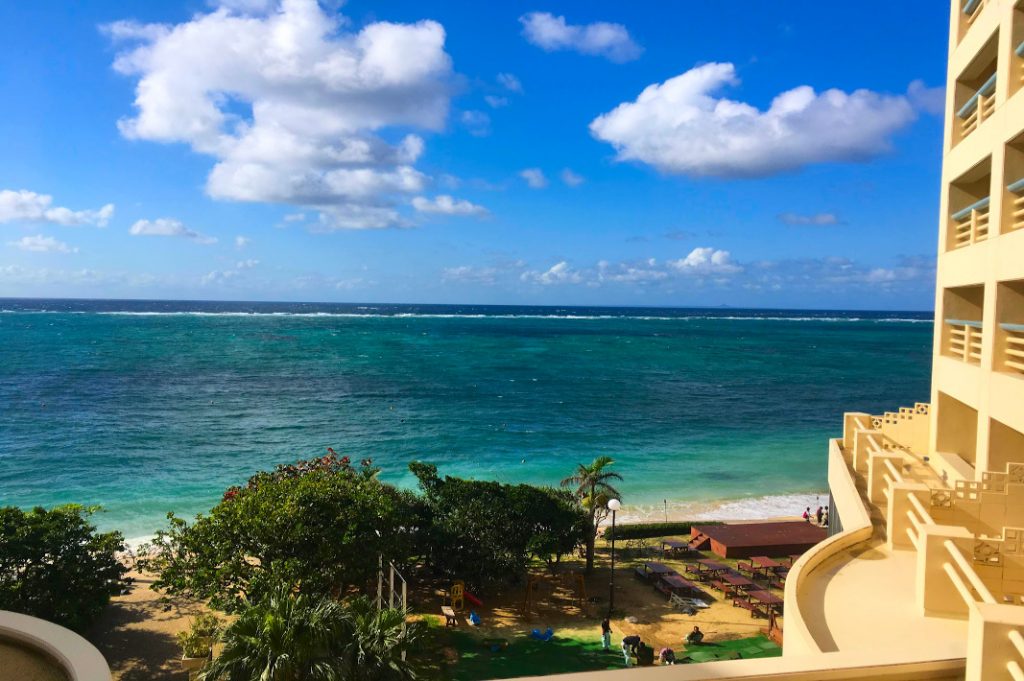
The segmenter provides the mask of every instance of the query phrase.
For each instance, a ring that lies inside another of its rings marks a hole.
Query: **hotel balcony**
[[[997,287],[996,315],[997,314],[995,370],[1019,376],[1024,375],[1024,280],[1000,282]]]
[[[976,22],[982,11],[990,0],[962,0],[961,7],[961,12],[958,21],[958,43],[961,41],[968,31]]]
[[[953,144],[955,145],[979,128],[995,111],[995,103],[997,76],[998,46],[998,32],[992,36],[955,81],[954,92],[955,116],[953,130]]]
[[[1007,231],[1013,231],[1024,228],[1024,177],[1007,185],[1007,190],[1012,200],[1008,204],[1007,227]]]
[[[990,238],[990,231],[991,157],[986,157],[983,161],[949,184],[949,211],[945,239],[947,251],[967,247]]]
[[[982,321],[950,319],[946,319],[944,323],[948,329],[948,342],[944,354],[972,364],[980,364],[981,358],[983,330],[982,332]]]

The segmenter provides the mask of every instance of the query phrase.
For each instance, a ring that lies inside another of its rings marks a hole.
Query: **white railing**
[[[922,550],[921,539],[921,532],[923,527],[929,525],[936,525],[930,514],[918,497],[912,492],[907,492],[907,497],[910,507],[906,512],[906,516],[911,525],[906,528],[906,532],[913,546],[918,550]]]
[[[979,89],[957,112],[957,116],[961,121],[961,138],[965,137],[975,130],[985,120],[993,113],[995,106],[995,96],[996,74],[993,74]]]
[[[1005,344],[1003,348],[1004,357],[1003,362],[1004,367],[1007,371],[1024,374],[1024,324],[1013,324],[1005,323],[1000,325],[1005,334]]]
[[[953,238],[951,247],[955,249],[968,246],[988,238],[989,230],[990,198],[986,197],[958,211],[951,216],[953,224]]]
[[[981,359],[982,343],[982,325],[981,321],[948,319],[944,321],[949,328],[949,343],[947,347],[947,355],[972,364],[979,364]]]
[[[968,605],[980,602],[990,604],[997,604],[995,599],[961,551],[953,541],[946,539],[943,544],[952,561],[943,564],[943,568],[958,591]]]
[[[1024,228],[1024,177],[1006,186],[1013,196],[1009,205],[1010,215],[1009,230],[1015,230]],[[1021,46],[1024,47],[1024,42]]]
[[[1015,649],[1019,658],[1024,661],[1024,639],[1019,630],[1014,629],[1009,631],[1008,638]],[[1024,681],[1024,671],[1021,666],[1020,661],[1016,660],[1011,660],[1007,662],[1007,670],[1011,676],[1016,681]]]

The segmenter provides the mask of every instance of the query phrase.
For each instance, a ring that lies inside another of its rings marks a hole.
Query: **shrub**
[[[722,525],[720,521],[670,521],[660,522],[636,523],[617,525],[614,531],[614,540],[654,538],[689,534],[693,525]],[[613,537],[613,531],[610,527],[605,530],[603,536],[606,541],[610,541]]]
[[[128,568],[118,560],[117,554],[126,550],[122,534],[118,532],[99,533],[89,519],[98,509],[66,504],[47,510],[39,507],[27,512],[15,507],[0,508],[0,610],[9,610],[45,619],[81,632],[96,620],[111,598],[124,592],[130,581],[125,576]]]

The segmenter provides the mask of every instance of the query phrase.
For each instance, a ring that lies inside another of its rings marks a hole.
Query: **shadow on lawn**
[[[458,654],[458,660],[445,665],[442,677],[454,681],[473,681],[612,669],[623,668],[622,654],[617,650],[603,651],[599,642],[556,637],[548,642],[537,641],[521,635],[508,639],[508,647],[495,651],[478,638],[465,632],[443,632],[436,643],[454,649]]]

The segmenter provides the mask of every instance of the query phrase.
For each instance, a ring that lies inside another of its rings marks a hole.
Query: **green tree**
[[[527,485],[507,485],[492,481],[469,480],[448,476],[441,478],[433,464],[414,462],[409,467],[419,480],[430,516],[429,527],[422,537],[425,543],[423,551],[433,566],[447,574],[477,585],[507,579],[516,580],[524,573],[532,554],[547,559],[567,553],[583,540],[585,518],[563,491]]]
[[[99,533],[89,519],[99,508],[65,504],[51,509],[37,508],[27,511],[12,507],[0,508],[0,609],[27,614],[57,623],[77,631],[83,631],[97,618],[113,596],[123,593],[131,581],[126,577],[127,567],[117,559],[126,548],[120,532]]]
[[[621,497],[618,491],[610,482],[622,480],[621,474],[608,470],[615,460],[607,456],[600,456],[588,465],[578,464],[575,473],[561,481],[562,487],[572,487],[581,506],[587,512],[589,519],[586,534],[586,572],[590,574],[593,570],[595,545],[597,533],[600,523],[608,516],[607,503],[609,499]]]
[[[292,588],[277,583],[260,602],[243,601],[239,609],[239,616],[224,632],[221,639],[224,645],[220,654],[201,671],[199,681],[397,681],[414,676],[401,658],[418,634],[418,624],[406,624],[406,612],[394,609],[377,610],[367,598],[360,597],[347,602],[337,602],[326,597],[295,593]]]
[[[139,566],[159,574],[153,586],[170,594],[209,600],[212,606],[231,611],[241,606],[245,597],[255,602],[278,580],[300,585],[304,593],[337,594],[348,586],[365,584],[377,571],[378,555],[402,565],[410,559],[421,518],[417,497],[380,482],[368,460],[357,469],[333,455],[254,475],[246,486],[228,489],[219,505],[190,523],[169,513],[170,527],[158,533],[145,560]]]

